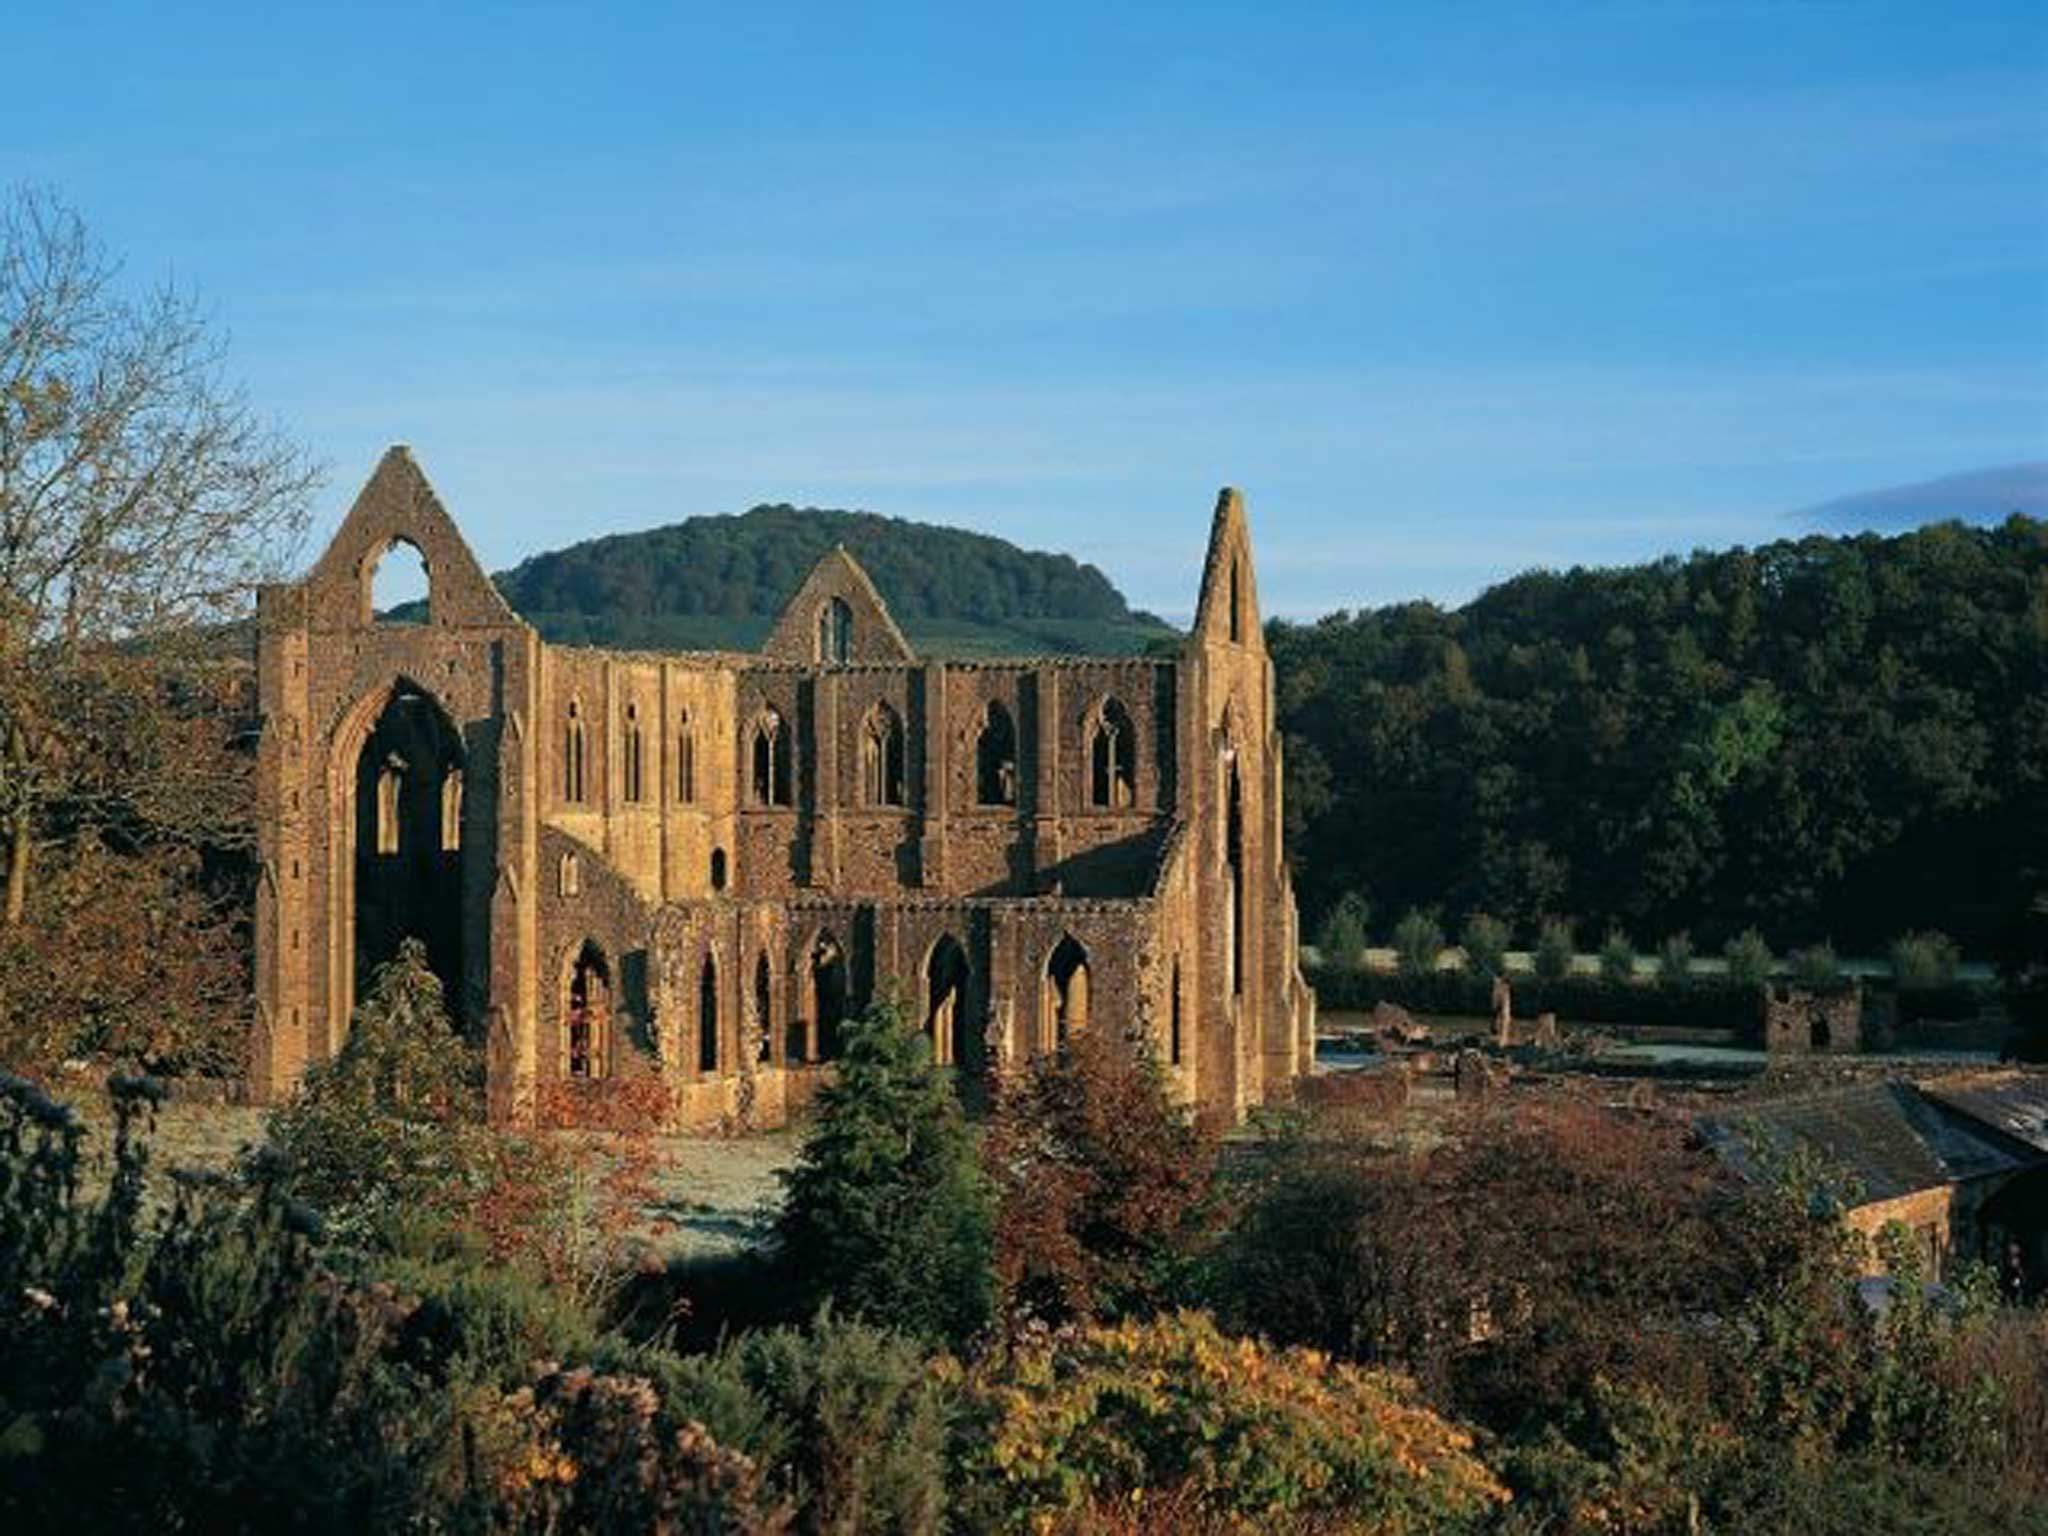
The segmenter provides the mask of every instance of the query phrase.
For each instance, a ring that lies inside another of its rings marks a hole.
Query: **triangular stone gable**
[[[1227,486],[1219,493],[1204,566],[1193,633],[1195,639],[1210,643],[1235,643],[1262,648],[1263,641],[1246,509],[1241,491]],[[1233,602],[1236,607],[1235,637],[1233,641]]]
[[[313,628],[350,629],[368,623],[368,584],[375,565],[397,540],[411,544],[420,553],[429,581],[429,623],[437,626],[497,625],[520,622],[482,568],[408,448],[399,444],[387,450],[305,582]]]
[[[778,660],[812,663],[829,660],[820,642],[820,619],[834,599],[845,603],[852,622],[846,660],[863,663],[914,662],[915,654],[870,578],[842,544],[823,557],[787,605],[760,654]]]

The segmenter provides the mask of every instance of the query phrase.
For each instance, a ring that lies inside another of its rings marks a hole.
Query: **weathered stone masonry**
[[[661,1078],[678,1125],[777,1124],[807,1102],[836,1051],[839,1023],[878,994],[900,998],[972,1095],[1002,1066],[1091,1025],[1144,1033],[1183,1097],[1221,1120],[1282,1093],[1311,1063],[1315,1001],[1298,973],[1295,907],[1281,849],[1281,758],[1242,499],[1219,497],[1193,632],[1169,658],[946,661],[917,658],[866,575],[842,549],[818,564],[759,653],[646,654],[547,645],[506,606],[405,448],[390,450],[309,575],[259,594],[259,882],[252,1090],[273,1100],[339,1047],[365,980],[408,935],[422,939],[462,1026],[487,1040],[494,1111],[525,1119],[548,1084],[593,1096],[631,1078]],[[379,622],[369,600],[377,564],[397,542],[418,550],[431,583],[424,624]]]

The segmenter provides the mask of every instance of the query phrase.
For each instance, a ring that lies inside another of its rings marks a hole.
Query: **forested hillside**
[[[1288,754],[1288,833],[1310,922],[1347,889],[1364,893],[1380,933],[1407,907],[1437,908],[1453,933],[1465,912],[1482,908],[1529,932],[1540,915],[1570,916],[1590,946],[1613,921],[1643,944],[1683,928],[1706,944],[1753,923],[1780,946],[1826,939],[1842,949],[1874,947],[1908,929],[1942,929],[1979,954],[1996,948],[2048,871],[2048,524],[2017,515],[1995,529],[1943,524],[1899,537],[1809,538],[1618,569],[1527,573],[1450,612],[1422,602],[1271,628]]]
[[[693,518],[668,527],[598,539],[530,558],[494,579],[516,609],[551,639],[565,642],[665,648],[754,648],[819,558],[841,543],[862,563],[915,647],[932,654],[1062,651],[1128,653],[1171,633],[1159,620],[1132,611],[1101,570],[1063,555],[1026,551],[992,536],[864,513],[773,506],[737,515]]]

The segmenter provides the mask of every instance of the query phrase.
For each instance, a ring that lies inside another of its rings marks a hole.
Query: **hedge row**
[[[1571,1024],[1638,1025],[1737,1030],[1749,1037],[1760,1033],[1762,1013],[1760,988],[1700,976],[1683,983],[1642,979],[1627,981],[1576,975],[1557,979],[1517,976],[1512,980],[1514,1013],[1522,1021],[1549,1011]],[[1306,972],[1323,1010],[1368,1012],[1383,1000],[1417,1013],[1491,1017],[1491,982],[1458,970],[1416,975],[1348,966],[1318,966]],[[1898,992],[1895,1015],[1901,1023],[1976,1018],[1981,1000],[1978,989],[1962,984]]]

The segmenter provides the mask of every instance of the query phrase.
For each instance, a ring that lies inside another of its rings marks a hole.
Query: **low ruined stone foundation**
[[[507,1120],[629,1096],[684,1127],[775,1126],[806,1106],[837,1051],[840,1025],[876,997],[899,1000],[973,1099],[1002,1067],[1084,1028],[1114,1028],[1148,1041],[1181,1097],[1219,1120],[1286,1093],[1313,1060],[1314,999],[1298,971],[1296,910],[1281,847],[1281,755],[1243,503],[1233,490],[1218,499],[1193,631],[1174,654],[1141,658],[919,659],[853,557],[835,550],[798,590],[761,652],[656,654],[548,645],[503,602],[406,449],[390,450],[308,576],[260,593],[257,974],[251,1091],[272,1100],[339,1048],[367,979],[409,937],[423,942],[461,1028],[487,1044],[493,1110]],[[377,563],[399,542],[418,550],[431,582],[425,623],[390,623],[370,608]]]

